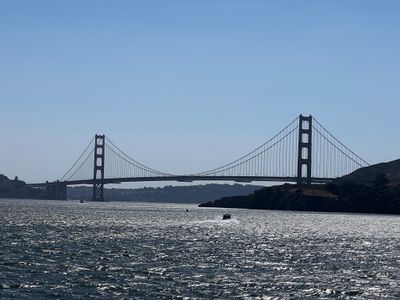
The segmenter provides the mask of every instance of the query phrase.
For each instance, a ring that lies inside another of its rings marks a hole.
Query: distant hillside
[[[359,169],[348,175],[342,177],[338,179],[335,183],[342,183],[348,181],[356,184],[372,186],[378,178],[378,176],[384,175],[390,184],[400,184],[400,159],[392,161],[373,165]]]
[[[207,184],[205,185],[183,186],[171,186],[152,188],[153,187],[148,187],[137,189],[104,189],[104,196],[107,201],[127,201],[150,202],[164,202],[187,203],[199,203],[213,200],[225,196],[234,196],[252,193],[256,190],[262,188],[262,186],[250,185],[244,185],[236,184],[232,185],[226,184]],[[90,200],[92,196],[92,187],[81,186],[79,187],[68,187],[67,194],[68,199],[72,199],[76,200],[80,199],[85,200]]]
[[[262,186],[234,184],[235,185],[223,184],[208,184],[204,185],[182,186],[170,186],[153,188],[125,189],[104,189],[104,194],[106,201],[127,201],[150,202],[164,202],[187,203],[198,203],[210,201],[225,196],[231,196],[249,194],[263,187]],[[45,189],[35,189],[29,186],[23,181],[19,180],[18,178],[10,179],[7,176],[0,174],[0,198],[24,198],[49,199]],[[67,192],[67,198],[74,200],[85,200],[90,201],[92,196],[92,186],[80,186],[78,187],[68,187]]]

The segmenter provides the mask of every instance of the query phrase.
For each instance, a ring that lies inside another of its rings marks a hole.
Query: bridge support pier
[[[308,117],[301,115],[299,117],[299,126],[298,149],[298,160],[297,183],[300,184],[311,184],[312,178],[311,170],[312,164],[312,117],[310,114]]]
[[[52,182],[50,183],[46,182],[46,187],[47,199],[52,200],[67,200],[67,186],[65,182],[55,181],[57,182]]]
[[[104,169],[105,151],[104,153],[105,147],[105,135],[99,135],[95,135],[94,158],[94,167],[93,184],[93,188],[92,201],[104,201],[104,193],[103,195],[104,187]]]

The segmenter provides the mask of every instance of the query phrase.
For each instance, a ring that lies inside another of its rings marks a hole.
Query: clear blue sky
[[[372,163],[400,158],[399,116],[400,112],[400,1],[337,0],[333,1],[215,1],[99,1],[39,1],[0,0],[0,172],[12,177],[16,175],[28,181],[40,181],[59,178],[72,163],[95,133],[105,133],[126,152],[149,166],[169,172],[190,172],[211,168],[234,159],[261,144],[299,114],[312,114],[354,151]]]

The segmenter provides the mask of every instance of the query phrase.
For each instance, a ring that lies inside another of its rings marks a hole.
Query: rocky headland
[[[334,212],[369,213],[400,214],[400,160],[396,160],[391,162],[374,165],[360,169],[346,176],[340,178],[328,184],[305,185],[287,184],[276,186],[263,188],[251,194],[243,196],[224,197],[214,201],[201,204],[200,207],[219,207],[282,210],[307,211]]]

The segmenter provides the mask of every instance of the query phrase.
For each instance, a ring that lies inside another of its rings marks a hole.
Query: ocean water
[[[390,299],[400,298],[400,217],[381,215],[336,214],[205,208],[182,204],[132,203],[80,203],[76,201],[38,201],[1,199],[0,204],[0,299],[88,299],[92,298],[119,299],[295,299],[303,298]],[[222,220],[222,215],[228,212],[233,216],[231,220]]]

